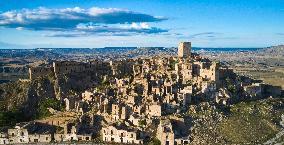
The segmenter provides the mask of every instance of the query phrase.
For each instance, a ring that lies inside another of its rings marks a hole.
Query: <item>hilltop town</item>
[[[175,144],[243,143],[229,137],[230,133],[225,134],[226,130],[230,128],[230,118],[231,114],[245,115],[244,111],[249,111],[249,115],[255,116],[272,121],[262,125],[266,127],[271,125],[274,130],[250,142],[251,143],[261,143],[267,140],[277,133],[281,125],[283,109],[283,91],[281,87],[264,83],[246,76],[239,75],[226,65],[210,58],[205,58],[198,54],[191,51],[191,42],[181,42],[178,46],[177,55],[163,55],[118,59],[77,61],[56,60],[51,63],[45,63],[29,68],[29,78],[19,81],[34,86],[26,92],[32,95],[25,100],[24,107],[32,115],[36,114],[35,119],[19,123],[12,127],[2,128],[0,135],[0,144],[33,143],[92,142],[99,143],[146,144],[177,145]],[[6,105],[4,109],[9,110],[12,106]],[[248,104],[251,102],[258,102],[255,104]],[[15,101],[16,106],[20,103]],[[255,131],[253,127],[250,131]]]

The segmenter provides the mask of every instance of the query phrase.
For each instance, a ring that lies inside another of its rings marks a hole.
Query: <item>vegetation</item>
[[[49,73],[47,76],[47,77],[50,81],[51,82],[54,84],[55,78],[56,80],[54,73]]]
[[[194,125],[194,129],[192,133],[194,143],[201,141],[208,144],[214,142],[222,144],[259,144],[263,143],[272,138],[279,132],[281,128],[280,124],[281,119],[281,115],[284,114],[284,98],[270,98],[256,101],[243,102],[224,108],[215,108],[204,104],[196,105],[195,109],[189,109],[194,111],[188,111],[186,115],[191,116],[195,121]]]
[[[39,118],[38,119],[47,117],[52,115],[48,109],[48,108],[52,108],[59,111],[63,110],[64,106],[62,105],[60,101],[53,98],[49,98],[45,100],[40,103],[37,114],[36,114],[35,118]]]
[[[235,68],[236,72],[241,75],[250,76],[253,78],[262,80],[266,83],[276,86],[281,86],[283,90],[284,88],[284,68],[275,68],[277,67],[266,69],[261,69],[253,68],[244,67],[240,68]]]
[[[160,139],[159,141],[157,138],[154,138],[147,144],[150,145],[161,145]]]
[[[229,93],[230,92],[234,95],[236,95],[237,91],[236,87],[233,82],[230,78],[226,78],[226,82]]]
[[[175,64],[178,63],[178,62],[174,60],[170,60],[170,62],[169,66],[171,70],[174,70],[175,68]]]
[[[225,137],[228,142],[233,143],[239,143],[241,144],[246,143],[257,144],[262,143],[275,136],[275,134],[279,132],[279,127],[278,125],[280,121],[281,114],[284,114],[284,105],[278,103],[284,100],[284,99],[277,99],[269,99],[252,102],[242,102],[232,106],[230,110],[231,112],[229,116],[224,120],[220,123],[218,127],[221,134]]]
[[[16,123],[26,121],[26,119],[24,115],[18,110],[11,110],[13,111],[2,112],[1,110],[0,115],[0,127],[9,126],[10,126],[10,127],[15,125]]]
[[[147,123],[145,119],[141,119],[143,120],[139,120],[138,125],[139,123],[139,126],[143,127],[147,125]]]
[[[96,86],[96,89],[101,90],[103,90],[109,87],[110,85],[110,84],[109,80],[102,80],[99,85]]]
[[[13,82],[2,84],[0,86],[0,110],[3,111],[8,111],[20,107],[22,103],[26,100],[30,84],[29,82],[24,82],[16,81],[18,82]]]

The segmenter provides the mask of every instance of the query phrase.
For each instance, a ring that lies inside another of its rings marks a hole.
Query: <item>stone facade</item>
[[[114,126],[110,126],[102,128],[102,135],[103,141],[108,142],[124,143],[135,144],[143,144],[143,139],[140,137],[144,136],[138,131],[125,129],[120,129]]]
[[[160,120],[160,123],[157,129],[157,135],[156,133],[157,138],[161,141],[161,145],[170,145],[185,144],[189,144],[190,142],[189,138],[187,133],[181,133],[184,131],[188,129],[188,125],[185,125],[183,119],[173,120],[168,119],[164,120]]]
[[[51,134],[30,134],[32,135],[28,135],[29,141],[29,143],[39,143],[37,142],[44,143],[48,143],[52,141],[52,137]]]
[[[27,129],[20,128],[16,128],[14,129],[8,129],[8,134],[9,142],[10,144],[23,143],[27,143],[29,142],[29,138]]]
[[[8,135],[5,133],[0,132],[0,144],[9,144],[9,142]]]
[[[156,135],[159,140],[161,141],[161,145],[175,145],[175,136],[172,126],[171,122],[168,120],[161,120],[160,125],[158,127],[157,131],[157,135]]]
[[[146,114],[150,116],[157,116],[155,117],[160,116],[162,115],[162,112],[161,105],[155,104],[151,105],[147,105],[146,110]]]
[[[178,57],[185,58],[186,58],[190,57],[191,53],[191,42],[180,42],[178,48]]]
[[[30,67],[29,70],[29,79],[31,80],[39,77],[46,76],[50,74],[52,74],[52,68],[46,67],[42,67],[38,66],[40,67]]]

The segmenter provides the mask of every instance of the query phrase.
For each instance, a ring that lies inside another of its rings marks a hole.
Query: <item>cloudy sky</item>
[[[0,3],[0,48],[23,48],[46,47],[88,47],[125,46],[163,46],[167,47],[176,46],[179,41],[191,41],[193,46],[200,47],[265,47],[284,43],[284,0],[175,0],[114,0],[38,0],[34,1],[26,0],[2,0]]]

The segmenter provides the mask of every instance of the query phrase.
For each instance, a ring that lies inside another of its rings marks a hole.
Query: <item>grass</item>
[[[265,141],[274,136],[274,135],[279,131],[274,129],[275,127],[265,120],[260,117],[251,115],[252,116],[232,116],[228,118],[225,122],[221,124],[220,128],[221,132],[225,137],[228,142],[237,143],[260,143]]]
[[[218,125],[219,131],[225,138],[227,142],[241,144],[245,143],[256,144],[262,143],[275,136],[280,130],[278,124],[280,120],[281,114],[284,114],[283,105],[279,107],[279,103],[284,100],[284,99],[266,99],[266,100],[251,102],[243,102],[232,106],[230,110],[231,114],[223,121]]]

